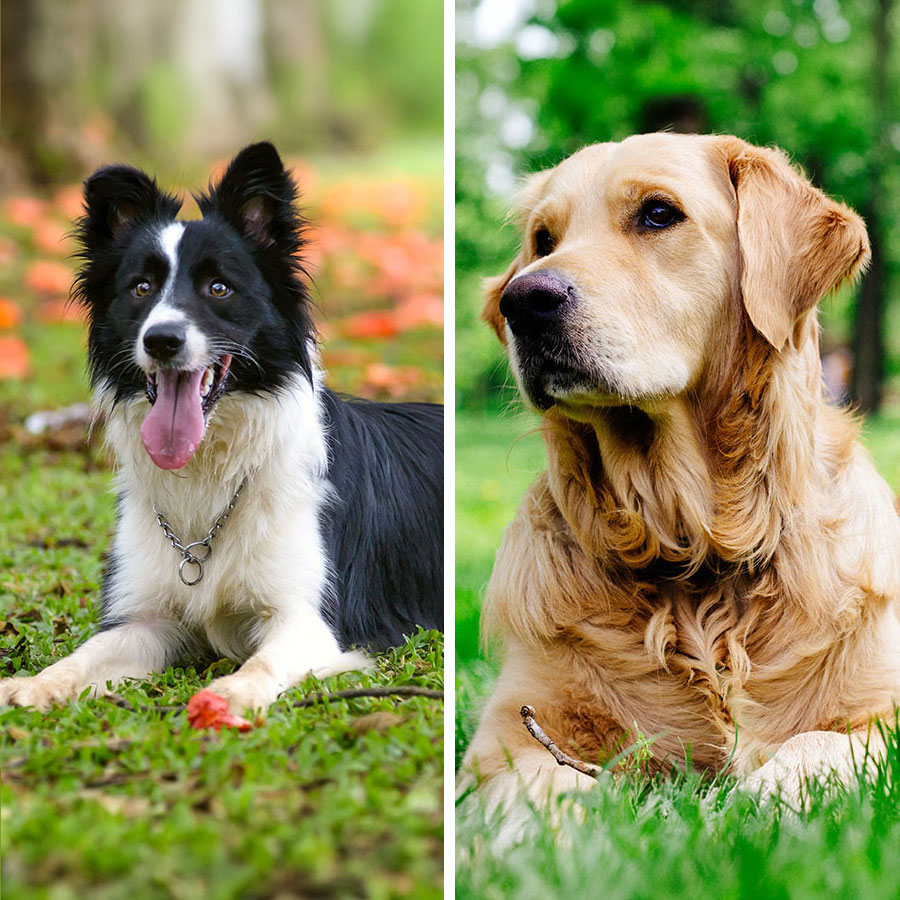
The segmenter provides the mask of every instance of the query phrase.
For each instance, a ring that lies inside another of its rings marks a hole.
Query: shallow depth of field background
[[[66,301],[75,265],[67,232],[81,211],[80,181],[98,166],[112,161],[137,165],[156,175],[162,187],[186,195],[184,215],[197,215],[189,190],[203,188],[246,143],[270,138],[294,172],[310,224],[306,254],[330,386],[372,399],[442,400],[443,286],[443,12],[440,0],[163,0],[149,4],[105,0],[8,0],[2,4],[2,129],[0,133],[0,675],[37,670],[70,651],[92,631],[102,556],[115,520],[110,464],[97,433],[90,438],[82,422],[39,430],[28,417],[88,400],[82,315]],[[292,713],[286,705],[274,708],[265,726],[247,735],[191,733],[183,719],[137,715],[97,702],[80,702],[45,716],[27,711],[0,711],[3,889],[9,897],[439,896],[442,876],[442,704],[415,698],[405,702],[362,700]],[[426,633],[379,662],[372,683],[442,685],[441,637]],[[182,703],[213,675],[187,669],[135,686],[134,703]],[[357,683],[359,675],[326,684],[330,689]]]
[[[502,273],[518,249],[518,233],[505,219],[518,176],[553,165],[586,143],[620,139],[630,134],[669,128],[680,131],[734,133],[756,144],[779,144],[826,190],[865,216],[876,256],[865,280],[822,303],[822,346],[834,390],[865,412],[863,436],[883,475],[900,490],[900,58],[897,51],[900,11],[895,0],[671,0],[667,3],[601,0],[457,0],[456,141],[456,548],[457,764],[474,730],[481,702],[488,694],[500,659],[479,647],[479,617],[484,590],[503,528],[513,517],[522,493],[546,465],[537,417],[523,410],[499,344],[480,316],[482,278]],[[825,890],[848,896],[893,897],[900,888],[881,852],[900,830],[894,813],[872,825],[867,804],[824,808],[798,834],[779,831],[780,813],[760,815],[691,780],[684,786],[633,785],[595,801],[595,818],[560,850],[545,823],[535,839],[506,859],[463,858],[457,896],[573,896],[602,882],[607,897],[666,896],[801,897]],[[831,854],[832,866],[826,874],[802,863]],[[867,846],[867,860],[827,840]],[[846,824],[847,833],[825,838],[825,822]],[[747,830],[738,851],[738,828]]]

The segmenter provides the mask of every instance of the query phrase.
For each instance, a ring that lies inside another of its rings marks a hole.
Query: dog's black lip
[[[221,358],[214,361],[214,380],[209,392],[201,402],[201,409],[205,418],[207,418],[214,405],[225,393],[231,370],[231,365],[223,372]],[[155,403],[157,394],[155,373],[148,373],[146,378],[145,393],[152,407]]]

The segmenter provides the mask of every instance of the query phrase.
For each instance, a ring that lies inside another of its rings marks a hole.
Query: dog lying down
[[[846,779],[866,753],[883,751],[873,719],[892,718],[900,690],[900,525],[891,492],[858,442],[855,421],[825,401],[818,348],[817,301],[865,267],[870,248],[862,219],[815,188],[777,150],[758,148],[733,137],[651,134],[588,147],[527,181],[518,202],[523,235],[521,251],[504,275],[488,284],[484,316],[504,345],[524,399],[541,413],[549,467],[527,493],[497,555],[484,607],[485,632],[505,650],[502,672],[465,759],[462,779],[492,809],[508,806],[521,791],[540,803],[563,790],[591,787],[593,779],[558,764],[523,728],[519,709],[529,703],[549,736],[574,757],[602,763],[644,736],[654,736],[652,766],[663,769],[690,754],[694,765],[709,772],[732,771],[752,790],[798,792],[806,779],[834,769]]]
[[[295,206],[296,187],[271,143],[259,143],[242,150],[210,193],[197,197],[203,219],[178,221],[179,202],[144,173],[124,165],[102,168],[85,183],[85,215],[79,226],[83,265],[75,288],[89,315],[89,358],[98,406],[107,414],[107,437],[118,465],[118,523],[103,586],[100,631],[72,653],[35,676],[0,679],[0,703],[44,707],[130,677],[141,678],[179,662],[201,663],[225,654],[244,663],[236,673],[215,680],[209,687],[228,700],[232,712],[265,707],[310,672],[323,675],[364,667],[368,659],[353,647],[378,650],[400,643],[418,627],[441,628],[443,600],[443,408],[427,403],[374,403],[340,397],[325,387],[301,262],[303,222]]]

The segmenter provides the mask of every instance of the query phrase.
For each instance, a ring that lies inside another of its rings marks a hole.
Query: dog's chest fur
[[[695,765],[717,771],[730,761],[735,771],[746,771],[766,761],[772,748],[794,733],[846,727],[848,719],[854,728],[863,727],[871,713],[890,713],[894,686],[900,684],[900,664],[890,649],[900,646],[900,624],[889,608],[861,616],[841,634],[823,623],[817,640],[791,622],[791,613],[770,596],[744,596],[725,585],[715,592],[698,595],[672,587],[615,614],[585,619],[566,628],[554,644],[554,665],[564,689],[560,713],[574,748],[589,758],[610,758],[640,737],[653,738],[653,755],[657,765],[682,759],[688,745]],[[770,637],[779,620],[787,629],[777,645]],[[826,680],[829,691],[810,691],[808,685]]]
[[[298,379],[291,389],[275,396],[222,398],[195,458],[179,473],[166,472],[153,465],[140,442],[139,427],[147,402],[140,400],[117,405],[108,416],[107,439],[118,461],[119,522],[111,553],[103,616],[104,622],[135,617],[163,618],[177,620],[197,646],[185,650],[206,649],[242,660],[253,652],[267,620],[283,612],[283,606],[302,598],[318,607],[327,582],[327,566],[320,535],[320,510],[328,495],[325,437],[311,386]],[[173,548],[157,522],[154,506],[162,512],[182,544],[204,539],[246,476],[248,483],[215,539],[200,582],[188,587],[179,577],[180,554]]]

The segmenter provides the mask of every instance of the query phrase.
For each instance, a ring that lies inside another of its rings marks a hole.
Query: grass
[[[46,714],[24,709],[0,711],[3,889],[5,898],[169,898],[234,898],[275,896],[438,897],[442,882],[442,703],[428,699],[355,699],[291,711],[288,701],[314,690],[334,690],[357,684],[442,686],[442,638],[436,633],[421,633],[398,650],[379,658],[375,673],[349,674],[320,683],[312,678],[270,709],[262,726],[246,734],[197,732],[188,726],[184,712],[164,715],[127,711],[103,700],[82,700]],[[2,675],[38,670],[69,652],[92,631],[101,562],[114,517],[109,471],[83,453],[40,451],[25,455],[10,442],[0,447],[0,615]],[[172,669],[121,691],[135,705],[180,705],[215,676],[234,667],[224,660],[208,671]]]
[[[467,854],[476,838],[496,828],[477,814],[458,829],[457,897],[484,900],[585,896],[586,891],[609,900],[679,896],[760,900],[836,897],[894,900],[900,895],[900,737],[895,729],[890,759],[874,779],[862,780],[854,790],[837,796],[818,795],[809,812],[798,816],[776,803],[760,810],[754,799],[734,790],[734,781],[724,776],[710,783],[694,772],[656,781],[630,775],[614,784],[603,780],[584,802],[587,812],[584,823],[575,822],[571,814],[562,815],[561,841],[546,812],[534,811],[527,841],[507,852]],[[457,692],[456,753],[457,765],[476,727],[481,702],[489,695],[499,660],[478,651],[478,622],[483,593],[503,527],[512,519],[523,491],[545,466],[545,455],[533,415],[507,412],[502,416],[456,412],[457,561],[456,600]],[[900,489],[900,411],[892,410],[866,423],[862,433],[882,475]]]
[[[66,900],[70,898],[214,900],[269,898],[437,898],[443,891],[443,702],[425,697],[339,699],[296,710],[291,702],[316,691],[333,692],[347,687],[416,685],[443,688],[443,638],[437,632],[420,632],[399,648],[377,658],[374,672],[347,674],[321,682],[311,678],[285,695],[250,732],[193,730],[184,711],[154,711],[155,707],[180,706],[215,677],[232,670],[235,663],[223,659],[204,671],[177,667],[118,690],[138,712],[104,700],[78,700],[44,714],[28,709],[0,709],[0,847],[3,900]],[[17,331],[28,346],[34,378],[0,381],[0,675],[38,671],[70,652],[96,628],[98,585],[115,518],[110,466],[96,439],[86,447],[79,434],[47,441],[27,436],[21,425],[28,413],[87,399],[82,328],[74,323],[42,321],[18,274],[37,252],[24,230],[6,229],[22,255],[15,274],[0,276],[0,292],[21,301],[25,316]],[[411,330],[384,341],[355,342],[335,334],[327,348],[392,365],[416,364],[424,374],[409,389],[414,397],[440,397],[441,343],[439,328]],[[326,276],[319,282],[326,311],[336,318],[351,311],[345,297],[357,294]],[[334,363],[331,383],[340,389],[355,389],[361,366]],[[424,168],[439,178],[440,148],[418,148]],[[343,161],[328,177],[354,176],[356,161]]]

